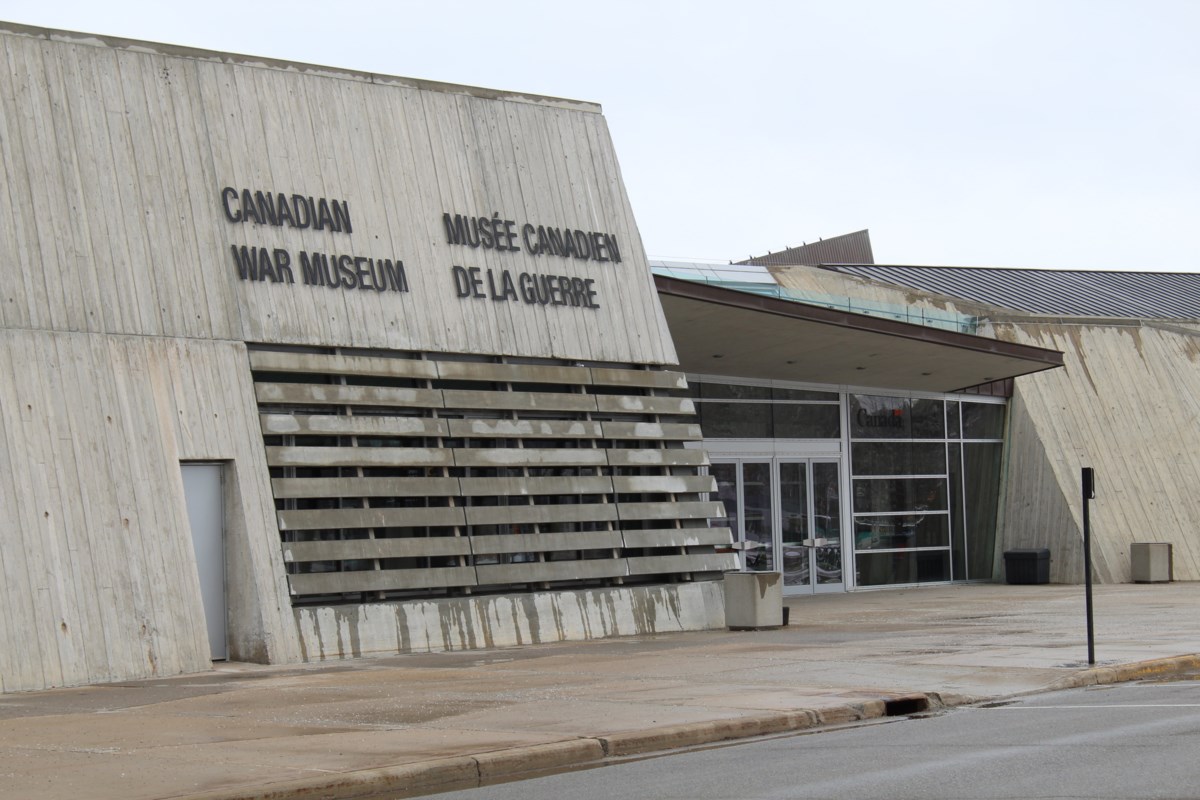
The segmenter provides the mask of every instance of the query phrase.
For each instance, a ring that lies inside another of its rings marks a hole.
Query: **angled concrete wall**
[[[297,660],[299,653],[278,547],[261,534],[274,526],[274,513],[245,346],[239,343],[8,330],[0,336],[0,488],[0,602],[0,685],[5,691],[163,675],[208,669],[210,658],[180,473],[180,461],[226,462],[228,479],[237,483],[237,502],[227,515],[230,564],[243,590],[230,595],[232,657],[268,661]]]
[[[209,653],[180,471],[183,460],[224,463],[230,657],[293,662],[304,656],[286,576],[247,343],[519,357],[642,367],[672,364],[675,357],[604,119],[596,104],[449,85],[0,23],[0,155],[7,203],[0,204],[0,258],[9,274],[0,301],[0,692],[164,675],[210,668]]]
[[[1004,547],[1050,547],[1053,582],[1083,581],[1080,469],[1085,465],[1097,469],[1097,496],[1091,506],[1094,578],[1102,583],[1130,581],[1129,545],[1135,542],[1169,542],[1173,545],[1175,574],[1177,580],[1200,580],[1200,404],[1200,330],[1197,326],[1154,322],[1081,320],[1077,321],[996,323],[996,333],[1002,339],[1063,350],[1065,368],[1019,379],[1011,409],[1010,454],[1002,540]]]

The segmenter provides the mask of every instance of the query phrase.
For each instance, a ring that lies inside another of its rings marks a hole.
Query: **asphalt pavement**
[[[474,786],[661,750],[1073,687],[1200,671],[1200,583],[1102,585],[1095,589],[1097,665],[1088,665],[1082,586],[977,584],[789,598],[790,626],[774,630],[683,633],[483,651],[412,655],[293,667],[219,663],[211,673],[0,696],[0,799],[192,798],[198,800],[400,797]]]

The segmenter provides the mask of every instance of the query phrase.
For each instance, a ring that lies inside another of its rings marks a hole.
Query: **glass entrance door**
[[[796,594],[823,591],[841,591],[844,587],[842,563],[842,524],[839,462],[835,459],[790,459],[779,462],[781,536],[780,551],[782,555],[785,593]]]
[[[744,546],[741,557],[743,568],[750,571],[777,570],[784,574],[784,593],[795,594],[843,590],[840,463],[837,459],[803,458],[760,460],[748,458],[714,462],[710,469],[716,479],[718,495],[726,510],[725,523]]]
[[[718,499],[724,504],[726,515],[724,522],[731,529],[735,540],[745,545],[740,558],[743,571],[769,571],[777,569],[775,555],[774,494],[773,470],[771,461],[740,460],[712,464],[709,471],[716,478]]]

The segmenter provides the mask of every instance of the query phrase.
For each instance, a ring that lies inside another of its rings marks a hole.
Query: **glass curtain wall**
[[[746,559],[757,569],[785,569],[789,546],[812,536],[831,538],[825,533],[795,530],[796,509],[805,503],[798,466],[779,454],[776,440],[840,440],[848,444],[853,561],[856,585],[865,587],[970,580],[991,580],[994,570],[1006,405],[961,395],[930,398],[860,394],[841,395],[832,391],[737,384],[692,378],[690,387],[705,440],[738,440],[738,465],[713,463],[712,470],[728,514],[724,524],[761,547]],[[771,461],[779,462],[781,519],[774,519],[769,485]],[[844,403],[849,427],[843,432],[840,422]]]
[[[1005,405],[998,404],[852,394],[849,398],[855,563],[858,586],[874,586],[992,578],[1002,459]]]
[[[735,439],[827,439],[840,437],[840,398],[838,393],[803,389],[733,384],[692,382],[689,393],[694,399],[703,434],[706,438]]]
[[[963,493],[967,500],[965,511],[965,522],[967,534],[967,580],[987,580],[993,578],[1002,467],[1005,406],[1001,405],[962,402],[957,404],[960,408],[962,427],[962,461]]]
[[[849,399],[851,447],[855,564],[858,585],[865,586],[951,581],[950,546],[951,517],[944,401],[854,394]]]

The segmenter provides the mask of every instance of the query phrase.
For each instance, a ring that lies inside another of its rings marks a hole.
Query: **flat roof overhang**
[[[655,282],[682,368],[686,372],[750,378],[940,393],[955,391],[1063,366],[1062,352],[860,314],[656,275]]]

